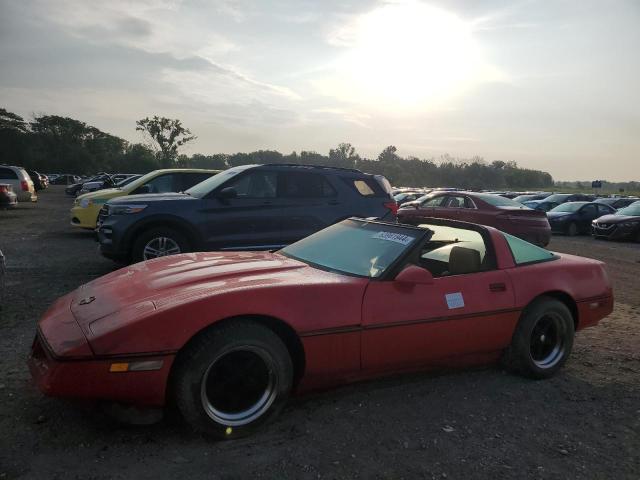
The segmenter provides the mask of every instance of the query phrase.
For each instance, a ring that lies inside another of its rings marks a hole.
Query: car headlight
[[[109,215],[118,215],[133,214],[138,213],[145,209],[148,205],[109,205],[108,210]]]
[[[93,200],[92,199],[84,198],[79,201],[80,208],[86,208],[93,204]]]

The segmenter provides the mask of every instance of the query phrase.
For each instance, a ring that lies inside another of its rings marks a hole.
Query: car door
[[[284,244],[290,244],[320,230],[349,216],[353,208],[340,199],[336,190],[323,175],[317,173],[281,171],[278,175],[278,190],[277,195],[281,208],[279,215],[283,240]]]
[[[439,214],[442,209],[442,204],[446,199],[446,195],[438,195],[427,199],[422,202],[419,208],[417,213],[422,217],[436,217],[440,218]]]
[[[234,189],[236,197],[230,198],[220,198],[215,195],[204,200],[204,206],[200,212],[204,230],[206,247],[212,250],[239,250],[246,249],[265,250],[279,248],[285,245],[281,232],[282,200],[277,197],[278,185],[278,172],[259,168],[252,168],[232,178],[216,190]]]
[[[456,239],[436,249],[425,249],[426,254],[421,252],[416,263],[434,273],[433,284],[404,286],[392,280],[370,282],[363,300],[362,367],[365,372],[381,372],[407,369],[444,362],[451,364],[451,357],[458,357],[463,364],[466,355],[482,355],[501,350],[509,344],[519,314],[514,307],[514,294],[510,279],[504,271],[496,269],[490,253],[487,258],[487,239],[469,230],[445,227],[442,233]],[[475,259],[475,267],[467,270],[456,267],[465,256]],[[452,271],[443,271],[437,264],[444,264]],[[454,249],[456,261],[452,261]]]
[[[597,205],[592,203],[583,206],[578,212],[578,221],[580,230],[584,232],[590,229],[591,223],[593,220],[599,216],[597,206]]]

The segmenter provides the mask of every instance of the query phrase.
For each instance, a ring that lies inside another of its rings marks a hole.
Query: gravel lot
[[[99,255],[92,234],[78,231],[69,225],[68,211],[72,202],[58,186],[39,194],[39,204],[21,205],[13,211],[0,211],[0,248],[7,257],[8,270],[6,304],[0,314],[0,479],[17,478],[75,479],[238,478],[531,478],[640,479],[640,244],[601,242],[586,238],[554,237],[550,249],[605,260],[614,283],[617,302],[614,313],[597,327],[578,334],[573,354],[564,371],[549,381],[531,381],[505,373],[497,367],[436,375],[412,375],[360,384],[293,400],[277,421],[255,437],[231,442],[215,443],[193,434],[176,422],[166,420],[153,426],[137,427],[119,425],[96,408],[43,397],[31,384],[25,362],[38,318],[55,298],[98,276],[113,270],[116,266]]]

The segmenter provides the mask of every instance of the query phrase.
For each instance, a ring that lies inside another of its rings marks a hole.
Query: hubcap
[[[216,422],[226,426],[238,426],[247,425],[261,416],[269,409],[277,395],[277,378],[271,356],[263,349],[252,346],[242,346],[223,353],[214,360],[203,375],[201,386],[201,402],[208,416]]]
[[[538,319],[532,330],[530,341],[530,356],[537,367],[544,369],[551,368],[559,362],[564,355],[565,350],[564,337],[564,330],[561,317],[555,313],[546,313]]]
[[[156,237],[149,241],[145,246],[143,250],[143,258],[146,260],[180,253],[181,251],[179,246],[176,241],[168,237]]]

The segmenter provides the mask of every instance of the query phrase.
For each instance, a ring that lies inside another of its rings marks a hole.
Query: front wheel
[[[211,328],[192,341],[178,357],[173,378],[175,401],[179,411],[193,429],[220,439],[234,439],[251,434],[280,411],[288,399],[293,384],[293,364],[287,349],[280,337],[266,327],[254,322],[240,320],[233,323]]]
[[[517,326],[510,346],[505,354],[505,362],[508,368],[530,378],[542,379],[551,377],[563,366],[570,354],[573,345],[574,335],[574,325],[571,313],[565,304],[553,298],[544,297],[535,301],[526,308]]]
[[[139,262],[165,256],[188,252],[189,250],[189,244],[184,235],[177,231],[167,228],[153,228],[140,234],[134,243],[132,251],[132,262]]]

